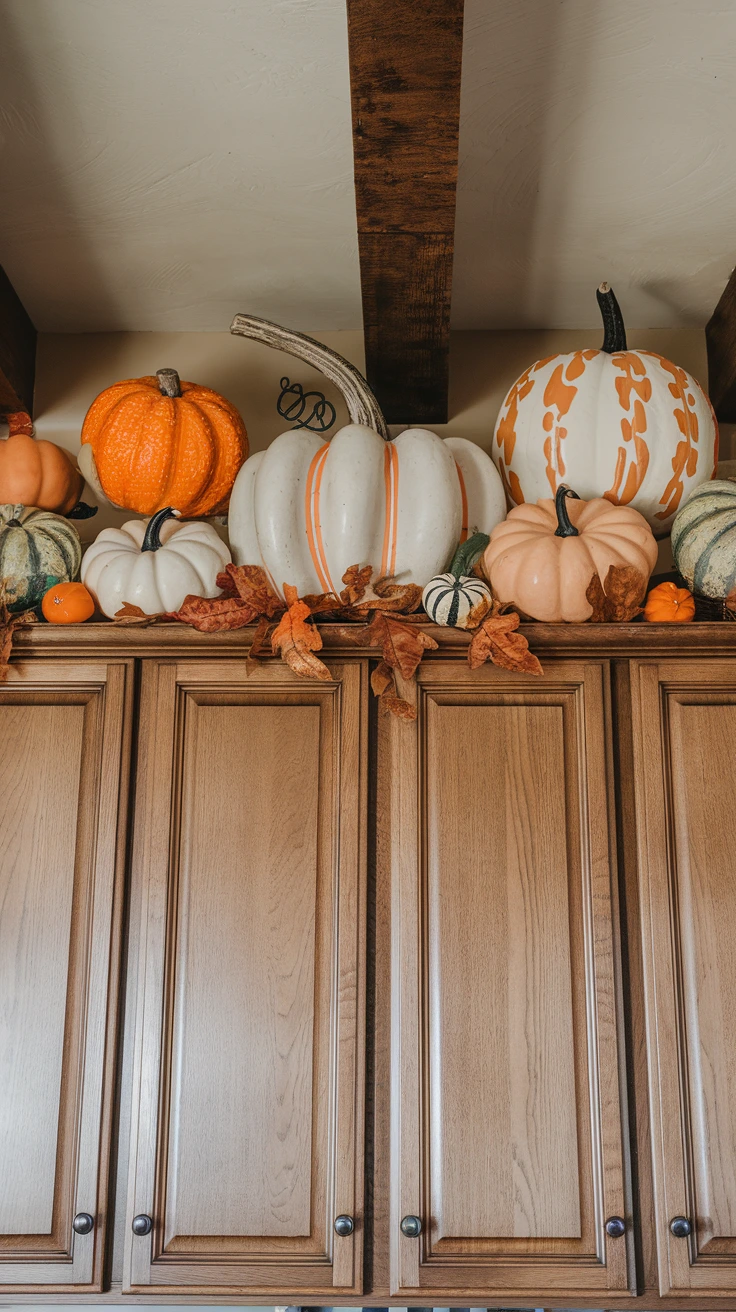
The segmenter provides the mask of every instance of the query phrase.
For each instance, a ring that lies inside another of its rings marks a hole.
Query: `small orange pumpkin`
[[[174,369],[160,369],[156,375],[114,383],[97,397],[86,415],[82,430],[80,464],[94,487],[96,478],[105,496],[117,506],[147,516],[171,505],[186,519],[220,514],[227,508],[234,479],[248,452],[247,432],[240,414],[225,398],[209,388],[181,380]]]
[[[86,587],[80,582],[57,583],[45,593],[42,602],[42,611],[45,618],[49,623],[63,624],[82,623],[91,617],[95,610],[95,601]]]
[[[505,520],[493,530],[483,558],[485,571],[497,600],[510,603],[532,618],[546,622],[586,622],[594,611],[585,594],[596,572],[604,584],[610,567],[634,566],[647,582],[658,557],[657,543],[643,515],[630,506],[618,506],[601,497],[583,501],[569,488],[561,484],[554,499],[539,499],[535,505],[523,504],[512,509]]]
[[[679,623],[693,621],[695,614],[695,601],[691,592],[685,588],[679,588],[673,581],[665,581],[652,589],[648,594],[643,612],[645,620],[651,622],[674,622]]]
[[[70,454],[55,444],[45,440],[36,440],[33,436],[33,424],[29,414],[17,411],[6,416],[9,429],[8,439],[0,442],[0,503],[17,504],[31,506],[66,516],[79,503],[84,481]]]

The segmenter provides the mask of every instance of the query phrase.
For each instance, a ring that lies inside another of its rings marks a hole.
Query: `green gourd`
[[[48,588],[59,582],[70,582],[77,576],[80,567],[82,554],[80,538],[74,527],[62,517],[51,512],[24,505],[0,504],[0,585],[4,586],[6,603],[10,611],[21,612],[39,605]]]
[[[715,599],[724,599],[736,586],[736,480],[710,480],[695,489],[678,512],[672,525],[671,540],[673,555],[677,568],[693,592]]]

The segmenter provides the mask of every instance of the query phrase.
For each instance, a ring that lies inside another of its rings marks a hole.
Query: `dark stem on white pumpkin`
[[[170,507],[166,507],[155,513],[149,520],[140,552],[156,551],[161,547],[160,532],[163,525],[169,518],[178,518],[181,513]]]
[[[458,580],[464,576],[468,576],[474,564],[489,544],[490,538],[488,534],[477,532],[459,545],[452,560],[449,572]]]
[[[595,292],[603,322],[604,332],[604,340],[600,350],[609,354],[627,350],[626,332],[622,314],[616,298],[608,283],[603,281]]]
[[[579,536],[579,531],[570,521],[566,505],[566,498],[580,499],[577,493],[565,485],[560,485],[555,496],[555,507],[557,516],[558,526],[555,532],[555,536],[564,537]]]
[[[176,370],[168,368],[156,370],[156,375],[161,393],[166,396],[173,398],[177,398],[182,395],[179,376]]]

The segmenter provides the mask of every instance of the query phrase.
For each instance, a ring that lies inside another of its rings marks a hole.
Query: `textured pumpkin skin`
[[[8,415],[9,437],[0,443],[0,502],[25,505],[55,512],[63,515],[72,510],[81,497],[84,481],[71,456],[63,449],[51,442],[33,438],[31,416],[20,413]]]
[[[81,442],[91,446],[101,488],[112,503],[122,508],[148,516],[170,504],[187,517],[201,517],[222,513],[227,508],[234,479],[248,452],[247,432],[239,412],[223,397],[209,388],[181,380],[181,397],[164,396],[154,375],[117,383],[101,393],[89,409],[82,428]]]
[[[533,618],[541,621],[581,623],[590,618],[592,611],[586,592],[594,572],[604,583],[610,566],[635,566],[647,580],[655,565],[658,553],[656,541],[644,518],[632,507],[616,506],[601,497],[590,500],[569,500],[566,504],[568,516],[580,536],[556,537],[558,522],[554,500],[542,499],[534,505],[525,504],[511,510],[505,521],[493,530],[484,558],[484,566],[495,596],[503,603],[509,602]]]
[[[581,497],[603,496],[614,504],[629,505],[643,514],[658,538],[668,533],[676,512],[696,486],[712,478],[717,460],[718,428],[710,402],[696,380],[683,369],[652,352],[640,350],[615,351],[581,350],[550,357],[531,365],[512,386],[500,410],[491,451],[511,503],[517,505],[553,495],[562,482],[572,484]]]
[[[41,608],[44,618],[50,623],[64,624],[73,623],[82,623],[93,615],[95,608],[95,601],[86,587],[80,582],[58,583],[51,587],[44,595]]]
[[[79,536],[72,525],[57,515],[37,508],[14,504],[0,504],[0,579],[4,582],[8,607],[12,611],[18,612],[37,606],[49,588],[55,583],[72,581],[80,568],[82,552]]]
[[[689,590],[677,587],[673,581],[667,581],[658,585],[649,592],[644,609],[644,619],[649,622],[672,622],[679,623],[693,621],[695,614],[695,601]]]
[[[736,585],[736,480],[714,480],[693,492],[677,515],[672,528],[672,552],[678,570],[694,592],[716,599],[726,598]]]
[[[490,610],[492,603],[492,594],[487,584],[473,575],[462,575],[458,578],[449,572],[435,576],[424,589],[422,599],[424,608],[432,622],[442,626],[464,629],[475,627]]]

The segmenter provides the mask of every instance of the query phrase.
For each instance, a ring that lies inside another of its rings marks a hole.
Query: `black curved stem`
[[[565,537],[578,536],[579,532],[570,520],[565,502],[567,498],[580,499],[577,493],[565,485],[560,485],[555,496],[555,506],[558,522],[558,526],[555,532],[555,536]]]
[[[602,282],[596,292],[596,296],[603,321],[604,333],[604,339],[601,350],[609,354],[627,350],[626,333],[622,314],[618,303],[613,291],[607,283]]]
[[[157,512],[149,520],[140,552],[157,551],[161,546],[160,531],[166,520],[178,517],[178,513],[172,507],[166,507]]]
[[[98,514],[98,506],[91,506],[79,500],[70,511],[66,513],[65,518],[75,520],[81,520],[90,518]]]

